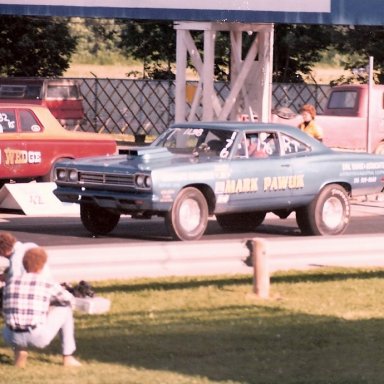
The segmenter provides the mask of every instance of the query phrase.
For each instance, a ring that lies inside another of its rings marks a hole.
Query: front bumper
[[[59,187],[53,191],[60,201],[71,203],[88,203],[96,205],[103,208],[113,210],[122,213],[148,213],[155,214],[168,211],[170,209],[171,203],[159,202],[152,193],[126,193],[111,191],[88,189],[82,189],[67,187]]]

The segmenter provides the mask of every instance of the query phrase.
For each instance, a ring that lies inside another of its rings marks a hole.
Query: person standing
[[[23,266],[26,272],[7,279],[3,291],[3,316],[5,324],[3,335],[5,342],[14,348],[14,362],[17,367],[25,367],[28,354],[27,347],[34,347],[42,349],[49,345],[56,335],[60,333],[63,359],[63,366],[81,366],[80,362],[72,356],[76,349],[74,330],[74,324],[72,308],[74,297],[59,284],[46,277],[42,272],[47,260],[47,254],[43,248],[37,247],[27,250],[23,258]]]
[[[309,104],[306,104],[301,107],[300,112],[301,118],[302,116],[303,121],[299,126],[300,129],[318,140],[321,141],[323,140],[323,133],[322,129],[315,121],[316,114],[316,110],[313,105]]]

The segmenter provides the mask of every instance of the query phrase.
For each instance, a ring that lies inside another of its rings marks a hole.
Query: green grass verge
[[[203,278],[172,278],[101,282],[94,285],[97,295],[110,298],[112,302],[111,312],[104,315],[92,315],[76,314],[77,356],[84,364],[80,369],[64,369],[60,364],[59,345],[57,340],[45,351],[31,351],[26,370],[18,370],[13,367],[11,350],[0,340],[0,383],[34,384],[79,383],[166,384],[257,383],[270,384],[349,384],[382,383],[384,374],[384,295],[384,270],[327,269],[304,272],[286,272],[273,275],[271,285],[271,299],[259,300],[252,293],[252,279],[248,276],[222,276]]]

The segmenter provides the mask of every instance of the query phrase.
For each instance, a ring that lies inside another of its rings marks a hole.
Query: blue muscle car
[[[336,152],[296,128],[275,124],[224,122],[196,122],[172,125],[148,147],[133,147],[118,155],[63,161],[57,165],[55,171],[57,188],[54,193],[61,201],[79,203],[82,223],[93,234],[107,234],[115,228],[122,214],[149,219],[153,216],[163,216],[172,238],[182,240],[197,240],[205,233],[209,216],[215,215],[220,226],[226,230],[237,230],[252,231],[263,222],[267,212],[272,212],[284,219],[294,210],[300,231],[306,235],[335,235],[344,233],[349,222],[351,197],[382,192],[384,185],[384,156],[361,153]]]

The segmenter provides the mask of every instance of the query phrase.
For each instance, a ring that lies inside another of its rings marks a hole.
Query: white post
[[[210,30],[204,30],[204,53],[203,76],[203,121],[212,121],[214,118],[213,104],[214,86],[214,70],[216,31]]]
[[[372,150],[371,145],[371,108],[372,90],[374,82],[373,75],[373,62],[374,60],[372,56],[369,57],[368,79],[368,93],[367,118],[367,122],[366,149],[369,154]]]
[[[187,50],[185,40],[185,34],[187,33],[185,30],[177,29],[176,34],[177,32],[176,61],[177,59],[176,76],[176,81],[175,98],[176,102],[175,111],[175,122],[184,122],[186,119],[186,79],[187,57]]]
[[[274,34],[274,26],[272,23],[268,29],[262,31],[262,38],[261,42],[263,59],[262,62],[262,82],[263,80],[262,89],[262,94],[260,102],[261,108],[259,119],[260,122],[268,122],[271,120],[272,100],[272,90],[273,58]]]

